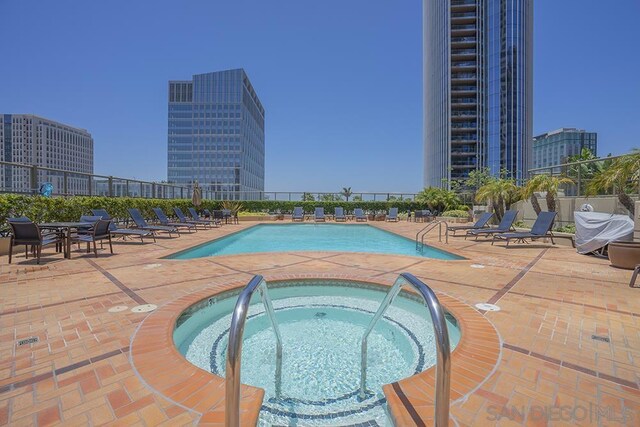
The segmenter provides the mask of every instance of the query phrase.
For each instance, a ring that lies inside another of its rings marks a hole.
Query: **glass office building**
[[[180,184],[192,184],[197,181],[209,198],[230,200],[248,200],[259,199],[264,189],[265,134],[264,127],[265,111],[243,68],[231,70],[194,75],[192,80],[169,81],[168,133],[168,182]]]
[[[545,133],[537,136],[533,138],[533,167],[538,168],[549,167],[564,164],[569,157],[580,154],[583,148],[589,149],[594,156],[597,156],[597,133],[573,128],[562,128],[557,130]],[[553,168],[555,173],[560,173],[560,168]]]
[[[532,0],[423,0],[424,50],[424,186],[442,186],[454,180],[464,179],[472,170],[487,168],[496,176],[505,168],[513,178],[522,182],[532,164],[532,43],[533,21]]]

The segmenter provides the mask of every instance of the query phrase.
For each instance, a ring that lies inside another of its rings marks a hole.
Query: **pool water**
[[[174,259],[188,259],[213,256],[263,252],[327,251],[360,252],[407,255],[448,260],[458,260],[463,258],[453,254],[427,246],[421,249],[417,249],[414,241],[384,230],[364,224],[355,225],[335,224],[260,224],[239,232],[172,255],[167,258]]]
[[[280,397],[275,394],[275,378],[276,354],[275,337],[258,295],[252,300],[244,333],[242,360],[242,382],[266,389],[259,425],[287,425],[310,426],[345,425],[368,423],[381,426],[391,425],[388,419],[382,386],[422,371],[434,365],[436,361],[433,327],[426,306],[411,297],[399,295],[371,334],[368,341],[367,397],[359,398],[361,338],[385,294],[383,289],[353,282],[314,281],[313,286],[306,282],[269,283],[269,290],[283,342],[282,391]],[[203,369],[224,377],[231,312],[237,299],[235,295],[208,303],[184,315],[174,333],[174,340],[180,351],[190,362]],[[460,333],[453,318],[447,318],[452,348],[459,342]]]

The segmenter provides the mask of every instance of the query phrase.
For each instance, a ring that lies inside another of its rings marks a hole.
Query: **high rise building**
[[[196,181],[215,199],[258,199],[264,190],[265,130],[264,125],[265,111],[243,68],[231,70],[195,75],[188,81],[169,81],[168,136],[168,182],[180,184],[192,184]]]
[[[502,169],[508,170],[510,175],[520,181],[524,179],[531,165],[532,115],[532,66],[533,0],[423,0],[424,48],[424,186],[443,186],[443,183],[465,178],[472,170],[488,168],[493,175],[498,175]]]
[[[18,163],[26,165],[89,174],[93,174],[93,140],[91,134],[85,130],[76,128],[51,120],[28,114],[0,114],[0,161]],[[25,167],[3,165],[0,169],[0,187],[3,191],[12,192],[31,193],[38,190],[39,186],[45,182],[52,183],[56,194],[87,194],[90,180],[84,175],[45,170],[38,170],[37,175],[33,177],[33,171]],[[32,182],[33,178],[38,182]]]
[[[559,165],[565,163],[568,157],[580,154],[583,148],[589,149],[594,156],[597,156],[597,132],[588,132],[574,128],[562,128],[533,137],[533,168],[540,168]],[[555,172],[560,172],[560,168],[556,168]]]

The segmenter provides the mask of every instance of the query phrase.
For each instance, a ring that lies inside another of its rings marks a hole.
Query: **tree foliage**
[[[589,183],[587,187],[587,195],[594,195],[600,192],[613,190],[617,195],[620,202],[630,213],[633,217],[635,214],[635,209],[633,200],[629,195],[629,193],[638,191],[640,184],[640,149],[634,149],[632,153],[612,160],[610,165],[604,168],[594,175],[593,179]]]

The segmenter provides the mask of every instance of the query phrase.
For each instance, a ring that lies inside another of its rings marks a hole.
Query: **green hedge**
[[[81,215],[91,214],[91,209],[104,208],[115,218],[128,218],[127,208],[139,208],[145,217],[154,217],[152,207],[159,207],[169,214],[173,214],[172,207],[176,206],[185,209],[192,206],[191,201],[187,199],[153,199],[131,198],[89,197],[80,196],[70,197],[53,197],[31,196],[11,194],[0,194],[0,227],[4,226],[8,217],[25,216],[36,222],[67,221],[78,220]],[[397,207],[402,212],[418,209],[425,209],[426,205],[418,202],[408,201],[324,202],[320,201],[306,202],[299,202],[262,200],[260,201],[242,201],[243,211],[256,212],[272,212],[291,213],[296,206],[302,206],[305,212],[313,213],[316,207],[324,207],[325,213],[333,214],[335,207],[342,206],[348,214],[356,208],[361,208],[366,211],[379,213],[386,212],[391,207]],[[215,209],[221,209],[222,202],[218,201],[204,200],[200,208]]]
[[[442,213],[440,216],[445,217],[464,218],[468,218],[469,216],[469,212],[465,210],[450,210]]]

